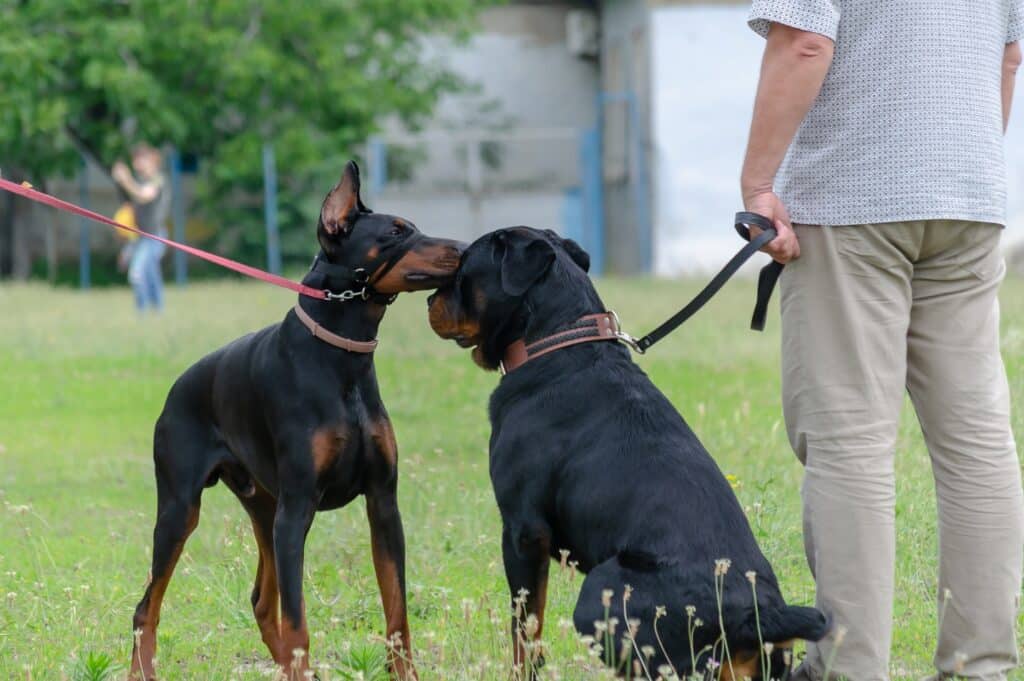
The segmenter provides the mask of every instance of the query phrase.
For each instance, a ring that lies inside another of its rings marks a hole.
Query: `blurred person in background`
[[[170,208],[170,191],[163,173],[163,157],[160,151],[146,144],[138,144],[132,149],[131,158],[132,169],[119,160],[112,168],[111,175],[115,182],[128,194],[134,213],[135,223],[139,229],[163,237],[167,236],[166,225]],[[133,289],[138,312],[143,313],[148,308],[158,313],[163,308],[163,284],[160,262],[166,248],[163,243],[147,238],[139,238],[132,246],[131,255],[128,267],[128,279]]]
[[[765,250],[787,266],[781,280],[783,410],[790,441],[805,470],[802,491],[805,553],[816,584],[816,603],[834,622],[833,634],[812,645],[794,680],[819,681],[831,664],[831,675],[855,681],[889,680],[895,585],[895,454],[904,395],[909,391],[931,459],[937,495],[939,536],[937,676],[1002,681],[1019,662],[1015,634],[1024,556],[1024,509],[1020,466],[1011,426],[1008,381],[1000,353],[998,292],[1005,270],[999,242],[1006,220],[1006,178],[1002,136],[1009,116],[1024,27],[1022,0],[860,0],[754,0],[749,25],[767,39],[741,183],[745,208],[771,218],[780,234]]]

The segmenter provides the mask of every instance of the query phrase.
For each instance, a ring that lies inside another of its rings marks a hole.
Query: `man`
[[[113,167],[111,176],[130,197],[137,226],[144,231],[167,237],[166,227],[170,206],[170,193],[162,173],[163,159],[160,151],[144,143],[135,146],[132,150],[132,167],[138,179],[126,165],[119,161]],[[165,244],[146,238],[141,238],[134,243],[128,268],[128,279],[133,288],[138,312],[143,313],[149,307],[155,312],[161,311],[163,304],[163,286],[160,261],[166,249]]]
[[[745,208],[772,218],[780,235],[766,250],[787,267],[782,278],[783,404],[789,438],[805,470],[803,493],[806,554],[817,584],[817,603],[836,623],[832,636],[811,647],[797,678],[817,681],[832,658],[831,673],[856,681],[888,680],[894,585],[894,451],[905,388],[910,394],[931,456],[938,500],[940,552],[938,592],[943,613],[934,662],[939,675],[1001,680],[1017,663],[1014,628],[1021,581],[1024,516],[1020,470],[1011,428],[1007,381],[999,350],[997,289],[1005,271],[998,244],[1005,219],[1005,181],[1002,135],[1008,117],[1024,28],[1021,0],[753,0],[750,27],[767,38],[742,181]]]

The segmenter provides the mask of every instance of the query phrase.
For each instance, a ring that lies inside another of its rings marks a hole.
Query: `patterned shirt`
[[[776,179],[776,189],[796,224],[843,225],[938,219],[954,219],[1006,224],[1006,189],[1001,91],[1004,46],[1024,36],[1024,0],[754,0],[748,23],[764,37],[772,21],[823,35],[835,41],[834,59],[820,94],[797,133]]]

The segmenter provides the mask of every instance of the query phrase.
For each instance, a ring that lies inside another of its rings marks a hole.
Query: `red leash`
[[[252,278],[294,291],[307,297],[324,300],[329,299],[330,292],[320,289],[316,289],[294,281],[218,255],[146,232],[140,229],[119,223],[107,217],[37,190],[27,184],[19,184],[0,178],[0,188],[28,199],[63,211],[71,213],[154,240],[194,256]]]

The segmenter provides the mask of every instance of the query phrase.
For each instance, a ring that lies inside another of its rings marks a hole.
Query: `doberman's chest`
[[[318,510],[328,510],[344,506],[364,491],[368,470],[372,467],[368,457],[373,456],[371,435],[363,423],[336,423],[322,425],[314,430],[310,444],[310,455],[317,487],[322,492]]]

